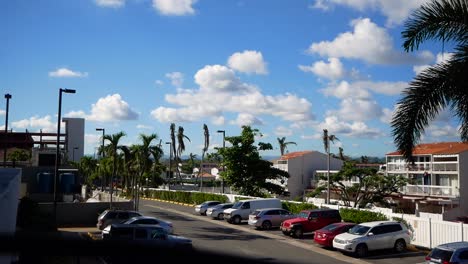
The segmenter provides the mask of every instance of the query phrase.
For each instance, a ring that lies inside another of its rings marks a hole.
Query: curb
[[[188,204],[179,202],[175,202],[171,201],[158,199],[154,198],[141,198],[145,200],[149,200],[161,202],[165,202],[175,204],[186,206],[193,207],[197,206],[193,204]]]

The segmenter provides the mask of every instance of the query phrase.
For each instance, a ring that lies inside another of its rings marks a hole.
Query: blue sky
[[[121,144],[137,144],[139,134],[156,133],[163,143],[170,140],[170,123],[183,127],[191,142],[186,142],[186,154],[193,153],[200,157],[204,142],[203,124],[207,124],[210,132],[210,151],[222,145],[222,135],[216,130],[226,130],[226,136],[239,135],[243,124],[259,129],[263,136],[257,140],[271,143],[275,149],[261,154],[266,156],[279,155],[277,137],[283,137],[298,144],[288,146],[288,151],[312,150],[323,151],[322,133],[325,128],[340,139],[331,146],[331,152],[337,153],[340,146],[348,156],[382,156],[395,149],[389,123],[396,104],[405,88],[418,71],[450,57],[450,43],[427,42],[417,51],[407,53],[403,51],[401,35],[405,21],[414,9],[428,1],[386,0],[222,0],[45,0],[39,1],[7,0],[0,2],[0,90],[11,95],[8,128],[17,131],[56,131],[59,88],[75,89],[77,94],[63,94],[62,117],[86,117],[85,154],[94,154],[102,133],[94,129],[100,127],[106,128],[106,135],[125,131]],[[423,142],[459,141],[458,122],[447,112],[442,112],[423,135]],[[0,100],[0,118],[5,118],[6,100]],[[164,148],[168,154],[168,144]]]

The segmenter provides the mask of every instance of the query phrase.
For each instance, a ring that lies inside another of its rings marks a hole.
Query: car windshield
[[[339,227],[339,225],[337,224],[331,224],[323,228],[322,229],[322,230],[327,231],[333,231]]]
[[[451,259],[453,252],[454,251],[439,249],[440,248],[435,248],[429,253],[429,257],[436,259],[440,259],[442,261],[448,261]]]
[[[223,205],[221,204],[219,204],[212,207],[214,209],[221,209]]]
[[[371,228],[367,226],[357,225],[355,226],[348,231],[348,233],[356,235],[363,235],[367,233],[367,231]]]
[[[298,217],[303,218],[308,218],[309,214],[309,212],[307,212],[303,211],[305,212],[300,212],[298,215]]]
[[[238,202],[234,203],[235,204],[231,207],[234,209],[238,209],[242,206],[243,202]]]

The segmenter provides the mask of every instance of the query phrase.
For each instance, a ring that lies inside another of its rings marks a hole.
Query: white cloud
[[[184,80],[184,77],[182,73],[180,72],[170,72],[172,73],[167,73],[165,76],[171,80],[171,84],[175,87],[177,88],[181,88]]]
[[[159,12],[164,15],[174,16],[191,15],[195,13],[195,11],[192,6],[193,5],[198,1],[196,0],[153,0],[153,8]]]
[[[156,80],[155,83],[156,85],[161,86],[165,83],[164,82],[160,80]]]
[[[139,129],[146,130],[151,130],[154,128],[151,126],[140,124],[139,123],[136,127]]]
[[[275,128],[275,135],[280,136],[289,136],[293,135],[293,133],[292,129],[282,126],[280,126]]]
[[[390,0],[392,1],[386,0],[329,0],[326,2],[323,0],[315,0],[315,3],[310,7],[321,9],[326,11],[330,9],[335,5],[340,5],[347,6],[362,12],[365,12],[369,10],[375,10],[380,12],[387,17],[386,25],[391,26],[402,23],[405,19],[409,17],[410,13],[424,3],[428,2],[430,0]]]
[[[86,118],[86,113],[84,111],[80,110],[81,111],[71,111],[65,115],[66,117],[75,118]]]
[[[320,77],[323,77],[328,79],[335,80],[343,78],[345,74],[345,69],[344,71],[343,65],[339,59],[335,58],[329,58],[327,63],[323,61],[319,61],[310,66],[300,65],[298,66],[300,70],[304,71],[305,72],[311,72]]]
[[[438,138],[448,138],[446,137],[453,138],[459,138],[459,135],[458,128],[450,125],[449,124],[443,125],[438,125],[432,124],[427,128],[426,133],[433,137]]]
[[[125,4],[125,0],[95,0],[95,3],[99,6],[104,7],[119,8],[124,6]]]
[[[263,121],[257,118],[253,115],[248,113],[239,113],[236,119],[236,120],[231,121],[230,124],[241,126],[247,125],[245,126],[258,125],[262,125],[264,124]]]
[[[131,109],[127,102],[124,101],[119,94],[113,94],[100,99],[94,104],[92,104],[91,114],[88,117],[89,120],[106,122],[122,120],[134,120],[138,118],[138,114]]]
[[[453,55],[453,53],[449,53],[447,52],[445,53],[438,53],[436,56],[435,64],[439,64],[440,63],[445,62],[451,59]],[[424,64],[426,65],[421,65],[413,66],[413,70],[415,73],[417,75],[428,68],[432,66],[428,64]]]
[[[34,116],[29,118],[30,119],[25,119],[13,122],[12,123],[12,127],[19,130],[26,129],[38,130],[42,129],[43,132],[57,132],[57,123],[52,121],[52,117],[49,115],[47,115],[43,117]],[[61,126],[62,128],[65,126]]]
[[[383,82],[361,81],[354,82],[350,83],[346,81],[342,81],[338,83],[331,82],[326,88],[321,90],[322,93],[329,96],[334,96],[341,99],[352,98],[359,98],[363,99],[372,97],[369,91],[379,94],[390,95],[399,95],[404,89],[408,87],[408,83],[404,82]]]
[[[91,145],[96,146],[96,147],[102,143],[102,135],[96,134],[85,134],[85,141],[87,145]]]
[[[218,116],[216,117],[212,117],[212,119],[211,119],[213,124],[220,126],[225,124],[225,120],[224,116]]]
[[[6,111],[5,110],[1,110],[0,108],[0,115],[6,115]]]
[[[340,104],[340,108],[337,112],[335,111],[330,111],[330,113],[335,113],[341,118],[346,120],[359,121],[363,121],[381,117],[383,113],[381,107],[376,101],[368,99],[347,98],[342,100]]]
[[[402,64],[406,63],[415,64],[423,64],[433,60],[434,58],[431,52],[425,51],[416,54],[399,52],[393,48],[393,42],[391,37],[384,28],[380,28],[367,17],[362,19],[356,19],[351,22],[351,26],[353,26],[353,32],[347,32],[339,34],[333,41],[323,41],[311,44],[308,50],[309,53],[316,53],[323,56],[338,58],[359,59],[374,64]]]
[[[286,121],[295,122],[302,122],[310,120],[314,118],[310,112],[311,103],[304,98],[300,98],[293,94],[267,95],[262,94],[258,88],[252,85],[241,82],[232,69],[225,66],[217,65],[209,65],[195,73],[195,82],[199,85],[199,89],[189,90],[183,90],[179,89],[176,94],[169,94],[165,96],[165,100],[176,107],[167,107],[161,106],[151,112],[151,115],[156,119],[162,122],[169,122],[184,121],[191,122],[207,117],[213,118],[219,122],[224,121],[221,117],[225,113],[240,113],[249,114],[253,116],[268,115],[279,117]]]
[[[62,78],[62,77],[64,78],[83,77],[87,77],[89,73],[85,72],[76,72],[66,68],[60,68],[55,71],[49,72],[49,76],[51,77]]]
[[[266,62],[264,60],[261,52],[250,50],[246,50],[242,52],[237,52],[230,56],[228,60],[228,66],[231,68],[240,72],[247,73],[266,74],[268,73],[267,66]]]
[[[342,135],[344,136],[366,138],[376,138],[385,134],[378,129],[369,128],[365,123],[361,122],[352,122],[350,123],[342,121],[336,116],[329,116],[317,127],[327,128],[330,134],[338,135],[338,139]]]
[[[387,124],[391,124],[390,123],[393,117],[393,115],[395,111],[396,107],[395,106],[393,110],[388,108],[386,108],[382,109],[382,116],[380,117],[380,121],[383,123]]]

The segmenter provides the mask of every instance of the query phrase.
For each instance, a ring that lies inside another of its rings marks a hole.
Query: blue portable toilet
[[[53,187],[54,174],[47,172],[41,172],[37,174],[38,192],[41,193],[52,193]]]
[[[72,173],[63,173],[61,174],[60,175],[60,193],[71,193],[73,192],[73,188],[75,184],[75,175]]]

